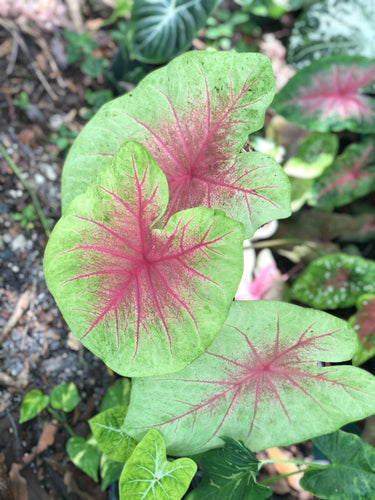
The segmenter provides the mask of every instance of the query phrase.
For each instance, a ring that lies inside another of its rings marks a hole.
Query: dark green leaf
[[[74,464],[88,475],[95,481],[98,481],[98,471],[101,453],[96,444],[95,439],[89,437],[86,441],[83,437],[76,436],[69,439],[66,446],[67,452],[70,459]]]
[[[101,402],[100,407],[101,412],[116,406],[120,406],[127,409],[129,403],[131,384],[129,379],[125,378],[119,378],[109,387],[104,396]]]
[[[105,454],[102,454],[100,464],[101,488],[103,491],[108,488],[110,484],[119,479],[123,468],[123,464],[112,460],[108,458]]]

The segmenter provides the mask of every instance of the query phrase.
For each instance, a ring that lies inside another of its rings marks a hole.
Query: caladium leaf
[[[324,134],[316,132],[308,136],[301,144],[296,154],[285,163],[284,170],[287,174],[298,178],[307,179],[312,179],[317,177],[322,174],[325,169],[331,165],[338,151],[338,139],[336,135],[332,134]]]
[[[273,104],[273,108],[288,120],[303,127],[321,132],[338,131],[346,129],[357,132],[373,132],[375,124],[375,100],[371,95],[370,86],[375,83],[375,60],[353,56],[341,55],[320,60],[301,70],[287,83],[276,97]]]
[[[330,466],[320,469],[309,469],[300,481],[300,485],[306,490],[311,492],[321,499],[334,500],[361,500],[373,498],[375,487],[375,451],[373,447],[357,436],[343,431],[338,431],[333,433],[316,438],[313,442],[328,458],[332,462]]]
[[[360,365],[375,355],[375,295],[369,294],[359,297],[357,304],[358,312],[349,319],[349,322],[357,332],[360,345],[359,348],[353,357],[353,364],[357,366]]]
[[[100,411],[102,412],[108,409],[112,408],[116,406],[120,406],[124,409],[127,409],[129,401],[130,395],[131,383],[129,379],[125,378],[119,378],[109,387],[104,396],[100,404]]]
[[[163,63],[188,49],[197,33],[206,23],[208,17],[217,4],[219,0],[157,0],[135,0],[131,11],[130,28],[130,37],[132,44],[132,51],[138,60],[153,63]]]
[[[247,449],[241,441],[237,441],[227,437],[222,437],[225,443],[224,447],[207,452],[196,458],[203,473],[203,478],[197,489],[195,489],[187,496],[187,500],[220,500],[225,498],[227,500],[263,500],[269,498],[272,494],[272,489],[256,483],[256,476],[262,464],[251,451]]]
[[[375,57],[375,43],[373,21],[375,14],[375,3],[367,0],[323,0],[317,2],[298,18],[294,25],[289,41],[288,52],[288,61],[298,68],[302,67],[310,62],[328,56],[346,54],[370,57]]]
[[[304,271],[294,283],[291,290],[291,294],[294,299],[314,307],[322,309],[334,309],[342,307],[354,306],[358,298],[364,293],[375,293],[375,262],[358,256],[337,253],[319,258],[310,263]]]
[[[247,237],[251,236],[257,228],[269,221],[290,215],[289,181],[277,163],[265,155],[257,153],[239,153],[249,134],[262,127],[266,108],[272,100],[274,93],[274,81],[270,60],[259,54],[211,53],[197,51],[182,55],[163,68],[148,75],[135,90],[103,106],[83,130],[72,147],[63,170],[62,187],[63,210],[70,201],[83,191],[89,182],[112,157],[124,141],[132,139],[143,144],[155,159],[167,178],[170,194],[168,208],[164,216],[165,221],[174,213],[187,208],[203,206],[225,210],[228,216],[244,223]]]
[[[98,176],[82,195],[75,199],[55,227],[46,249],[44,267],[47,284],[74,335],[112,369],[125,376],[136,376],[172,372],[182,368],[206,350],[224,322],[242,274],[242,253],[244,233],[242,224],[227,218],[223,212],[202,207],[188,210],[175,214],[163,229],[155,228],[168,203],[168,186],[164,175],[144,147],[131,141],[121,148],[112,162]]]
[[[68,440],[66,447],[67,452],[70,459],[76,466],[83,471],[95,481],[98,482],[98,472],[101,453],[96,444],[95,438],[93,436],[89,436],[86,440],[83,437],[75,436]]]
[[[164,499],[167,500],[177,500],[181,499],[188,488],[191,481],[197,469],[195,462],[188,458],[182,458],[169,463],[166,457],[166,451],[163,439],[159,432],[151,429],[137,446],[132,455],[125,465],[120,478],[119,485],[120,498],[127,499],[134,496],[146,500]]]
[[[227,321],[207,351],[182,371],[167,376],[151,378],[138,378],[133,381],[131,400],[124,427],[135,439],[140,439],[150,427],[159,429],[166,442],[168,453],[172,455],[192,455],[223,445],[220,435],[242,440],[247,448],[255,451],[272,446],[287,445],[335,430],[345,423],[371,415],[375,410],[375,378],[364,370],[350,366],[319,367],[317,360],[339,362],[350,359],[358,347],[357,335],[347,322],[322,312],[280,302],[266,301],[234,301]]]
[[[347,204],[358,198],[363,196],[375,189],[375,143],[373,138],[369,138],[358,144],[351,144],[323,174],[315,180],[311,187],[309,199],[309,204],[315,206],[320,209],[329,211],[336,207]]]

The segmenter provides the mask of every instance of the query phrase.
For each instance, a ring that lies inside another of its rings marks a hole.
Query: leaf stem
[[[325,465],[317,464],[311,462],[307,462],[302,460],[284,459],[266,459],[260,461],[261,465],[269,463],[285,463],[308,466],[312,468],[324,468],[329,467],[329,465]]]
[[[308,467],[305,469],[297,470],[289,473],[273,476],[269,478],[259,482],[258,484],[264,485],[268,485],[268,484],[278,480],[281,479],[303,472],[303,473],[310,469],[310,467]]]
[[[60,414],[55,410],[49,406],[48,405],[47,409],[53,416],[57,420],[64,425],[65,428],[69,434],[73,437],[77,436],[76,435],[76,434],[67,422],[66,418],[64,414],[62,415]]]
[[[9,166],[20,181],[25,189],[28,193],[33,203],[40,221],[47,236],[49,237],[51,233],[50,225],[48,221],[44,215],[42,209],[35,192],[28,182],[23,179],[20,171],[15,163],[12,159],[8,154],[3,145],[0,142],[0,152],[4,157]]]

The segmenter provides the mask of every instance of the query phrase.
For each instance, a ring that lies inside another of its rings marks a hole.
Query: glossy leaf
[[[150,63],[162,63],[189,49],[193,39],[201,28],[205,25],[208,17],[217,4],[218,0],[157,0],[135,0],[131,11],[130,30],[132,45],[132,51],[137,59]]]
[[[112,408],[116,406],[120,406],[125,409],[127,409],[129,401],[130,395],[131,383],[129,379],[125,378],[119,378],[109,387],[104,396],[100,404],[100,409],[102,412],[108,409]]]
[[[82,437],[75,436],[69,439],[66,446],[67,452],[70,459],[77,467],[83,471],[95,481],[98,482],[98,473],[101,451],[97,448],[95,440],[91,437],[86,440]]]
[[[310,191],[309,204],[315,206],[320,209],[329,211],[336,207],[348,204],[356,199],[369,193],[375,189],[375,143],[373,138],[369,138],[358,144],[351,144],[323,174],[319,178],[315,179]]]
[[[375,82],[375,61],[367,58],[341,55],[320,60],[301,70],[286,84],[276,97],[273,103],[274,110],[290,121],[302,127],[322,132],[349,130],[356,132],[370,133],[374,131],[375,115],[375,99],[371,96],[372,92],[370,88]]]
[[[350,366],[318,367],[318,361],[340,362],[351,358],[358,346],[357,336],[352,328],[344,321],[322,312],[279,302],[267,301],[235,301],[225,324],[207,351],[182,371],[162,377],[134,379],[130,404],[125,422],[125,430],[136,439],[140,439],[150,427],[160,430],[166,442],[168,453],[175,456],[196,454],[222,445],[221,435],[244,441],[245,446],[254,451],[274,446],[289,445],[336,429],[348,422],[366,417],[375,411],[375,378],[363,370]]]
[[[51,406],[56,409],[65,411],[66,412],[70,412],[78,405],[80,397],[76,385],[72,382],[68,382],[70,383],[59,384],[52,389],[50,396],[51,402]]]
[[[375,16],[375,3],[367,0],[323,0],[317,2],[298,18],[293,27],[288,46],[288,61],[298,68],[305,66],[310,62],[328,56],[346,54],[357,56],[375,57],[375,43],[373,20]]]
[[[171,372],[181,369],[206,350],[225,320],[242,274],[242,250],[244,237],[242,224],[227,218],[223,212],[202,207],[179,212],[170,219],[164,229],[155,228],[168,203],[168,186],[164,175],[146,150],[139,144],[131,142],[121,148],[112,162],[99,175],[84,193],[73,201],[54,229],[46,249],[44,267],[47,284],[74,335],[112,369],[124,376],[142,376]]]
[[[127,410],[120,407],[114,407],[98,414],[89,420],[90,427],[99,448],[107,457],[115,461],[124,463],[131,455],[137,443],[136,441],[129,437],[123,429],[123,425]]]
[[[198,457],[198,462],[203,473],[203,478],[198,487],[187,496],[187,500],[221,500],[225,498],[227,500],[263,500],[269,498],[272,494],[272,489],[256,483],[256,476],[260,468],[261,464],[252,452],[245,447],[242,442],[233,440],[232,438],[222,437],[225,443],[224,447],[210,451]]]
[[[104,454],[101,454],[100,465],[101,488],[104,492],[113,482],[119,480],[124,464],[114,461],[110,459]]]
[[[293,298],[310,306],[322,309],[333,309],[352,306],[356,303],[357,299],[364,293],[375,293],[375,262],[358,256],[342,254],[337,253],[319,258],[310,263],[293,285],[291,292]]]
[[[126,463],[120,478],[119,488],[121,500],[128,499],[132,497],[147,500],[180,500],[188,488],[191,481],[197,469],[195,462],[188,458],[183,458],[169,462],[167,461],[165,445],[162,436],[155,430],[150,430],[137,446],[129,460]]]
[[[318,497],[322,499],[333,500],[364,500],[373,498],[375,490],[375,451],[373,447],[365,442],[358,436],[342,431],[338,431],[333,433],[314,439],[314,443],[328,458],[332,463],[329,467],[321,469],[309,469],[300,481],[300,485],[306,490],[311,492]]]
[[[33,418],[47,407],[49,402],[49,396],[45,395],[38,389],[33,389],[26,394],[23,400],[21,405],[20,412],[19,423],[23,423]]]
[[[289,187],[287,177],[275,161],[260,153],[239,153],[249,134],[261,128],[264,121],[264,114],[274,95],[274,79],[270,62],[266,57],[259,54],[220,53],[197,51],[182,55],[163,68],[148,75],[135,90],[103,106],[78,137],[71,149],[63,170],[62,187],[63,211],[69,202],[84,190],[88,183],[108,162],[124,142],[131,139],[142,143],[154,158],[166,176],[169,184],[170,198],[164,221],[180,210],[200,206],[224,210],[228,216],[244,223],[247,237],[251,236],[258,227],[271,220],[288,216],[290,212]]]
[[[357,333],[359,341],[359,348],[353,357],[353,364],[357,366],[360,365],[375,355],[375,295],[362,295],[358,300],[357,305],[358,312],[349,319],[349,323],[353,326]]]
[[[322,174],[324,170],[332,164],[338,150],[338,139],[336,135],[332,134],[312,133],[301,144],[295,156],[289,159],[284,166],[284,170],[287,174],[298,178],[307,179],[312,179],[317,177]]]

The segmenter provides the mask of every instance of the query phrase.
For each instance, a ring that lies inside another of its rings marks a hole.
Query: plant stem
[[[261,465],[269,463],[287,463],[299,465],[303,465],[308,466],[312,468],[325,468],[330,466],[331,465],[327,465],[315,464],[310,462],[306,462],[302,460],[296,460],[290,459],[292,460],[286,459],[266,459],[260,461]]]
[[[51,232],[51,229],[48,221],[44,215],[42,209],[35,192],[29,184],[23,179],[20,171],[17,166],[12,159],[8,154],[2,144],[0,142],[0,151],[4,157],[9,166],[13,171],[16,176],[20,181],[28,193],[33,203],[40,221],[47,236],[50,236]]]
[[[65,428],[69,434],[73,437],[77,436],[76,435],[76,434],[67,422],[65,415],[61,415],[55,410],[49,406],[48,405],[47,409],[53,416],[57,420],[64,425]]]
[[[278,480],[281,479],[285,478],[289,476],[297,474],[302,472],[306,472],[310,467],[307,467],[309,468],[294,471],[289,473],[277,475],[264,480],[259,482],[258,484],[264,485],[268,485],[268,484]]]

